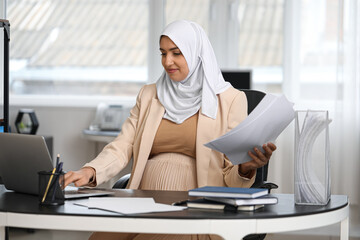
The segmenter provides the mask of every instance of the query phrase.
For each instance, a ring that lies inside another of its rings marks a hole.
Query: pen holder
[[[64,192],[63,188],[64,184],[64,172],[56,173],[49,172],[45,171],[40,171],[39,173],[38,171],[39,181],[39,203],[42,205],[60,205],[64,204]]]
[[[294,181],[295,203],[299,205],[326,205],[330,199],[330,170],[329,125],[331,121],[328,115],[328,111],[319,111],[309,110],[307,111],[296,111],[295,124],[295,165]]]

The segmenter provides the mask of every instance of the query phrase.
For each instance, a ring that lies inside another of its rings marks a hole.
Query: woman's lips
[[[174,73],[179,69],[169,69],[166,71],[170,74]]]

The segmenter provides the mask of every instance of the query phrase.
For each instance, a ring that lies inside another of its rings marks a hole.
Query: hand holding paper
[[[247,152],[255,147],[261,148],[262,144],[274,141],[295,117],[295,113],[293,109],[293,104],[290,102],[283,96],[278,97],[271,94],[266,94],[262,100],[243,122],[227,133],[220,137],[210,142],[205,144],[205,146],[226,154],[230,161],[235,165],[250,161],[251,159]]]

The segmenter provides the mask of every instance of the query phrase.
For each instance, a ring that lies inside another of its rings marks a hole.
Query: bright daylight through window
[[[43,94],[58,95],[135,95],[139,89],[147,80],[148,16],[148,0],[123,0],[119,1],[97,0],[79,0],[73,1],[51,0],[13,0],[8,2],[8,18],[11,24],[11,49],[10,53],[11,63],[11,93],[20,95],[29,94],[39,95]]]
[[[149,77],[149,69],[154,68],[152,62],[161,59],[148,56],[149,40],[158,38],[150,31],[151,17],[162,13],[156,8],[151,8],[150,4],[160,4],[152,0],[79,0],[73,1],[51,0],[8,0],[8,18],[11,24],[10,59],[10,88],[12,96],[38,96],[42,95],[63,96],[104,96],[135,97],[141,86],[146,83],[156,81],[156,77]],[[155,24],[165,25],[177,19],[185,19],[197,22],[205,29],[211,40],[221,68],[242,69],[251,69],[253,73],[253,86],[266,91],[268,86],[276,85],[277,92],[281,85],[282,78],[283,0],[254,1],[250,0],[226,1],[194,0],[163,0],[164,21]]]

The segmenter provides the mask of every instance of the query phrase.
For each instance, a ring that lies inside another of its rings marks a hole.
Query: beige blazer
[[[130,180],[127,187],[131,189],[137,189],[140,185],[143,174],[152,146],[154,138],[165,111],[157,97],[155,83],[142,87],[137,98],[136,105],[131,109],[129,117],[122,126],[122,131],[113,142],[109,143],[97,157],[85,166],[93,167],[96,171],[96,184],[100,184],[112,178],[128,164],[131,158],[133,158],[133,163]],[[232,165],[230,161],[221,153],[202,145],[224,134],[241,122],[247,115],[247,103],[246,94],[231,87],[224,92],[218,95],[218,110],[216,120],[199,113],[196,144],[196,161],[197,183],[198,187],[207,186],[251,187],[255,179],[255,175],[250,179],[243,178],[238,175],[238,167]]]

